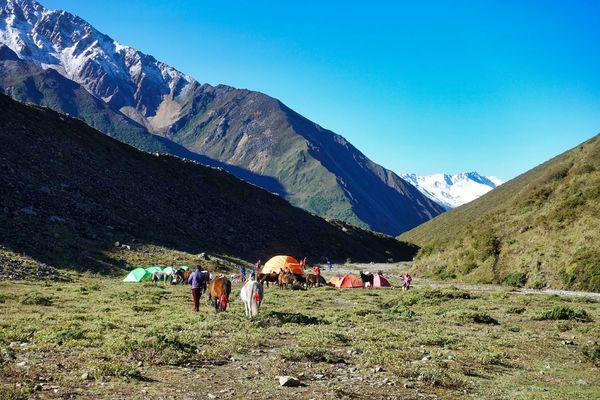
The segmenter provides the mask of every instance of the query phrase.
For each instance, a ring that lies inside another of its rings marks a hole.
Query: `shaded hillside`
[[[325,129],[303,117],[276,100],[262,93],[219,85],[215,87],[201,83],[150,56],[118,43],[83,20],[64,11],[47,9],[34,0],[0,0],[0,43],[5,43],[21,60],[50,70],[43,73],[6,68],[4,74],[8,93],[19,100],[26,100],[77,116],[101,131],[146,151],[161,146],[160,150],[195,160],[200,156],[214,161],[211,165],[220,164],[239,177],[285,197],[293,204],[324,217],[337,219],[385,233],[396,235],[426,221],[445,210],[392,172],[374,163],[339,135]],[[65,91],[53,86],[59,73],[73,84],[73,88],[60,82]],[[88,91],[93,96],[86,98],[80,91]],[[4,64],[13,66],[18,60],[13,59]],[[162,136],[163,142],[157,141],[156,136]]]
[[[555,287],[600,291],[600,135],[595,137],[504,184],[478,199],[448,212],[400,236],[404,240],[412,241],[422,246],[415,263],[415,270],[423,274],[451,277],[459,276],[463,279],[484,282],[501,282],[534,286],[549,285]]]
[[[414,246],[404,244],[392,238],[342,224],[333,224],[292,206],[280,197],[238,179],[226,172],[170,156],[158,156],[142,152],[108,137],[79,121],[46,109],[23,105],[0,94],[0,135],[3,145],[0,149],[1,186],[0,201],[1,252],[13,254],[22,254],[55,266],[97,269],[108,264],[122,264],[111,252],[115,242],[134,243],[138,246],[153,245],[194,254],[208,252],[227,255],[253,261],[280,253],[309,257],[313,261],[323,256],[339,260],[349,258],[360,260],[410,259],[416,250]]]

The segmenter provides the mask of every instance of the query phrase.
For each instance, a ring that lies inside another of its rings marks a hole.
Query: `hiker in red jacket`
[[[313,268],[313,273],[318,277],[322,276],[321,275],[321,271],[319,266],[317,265],[316,264]]]

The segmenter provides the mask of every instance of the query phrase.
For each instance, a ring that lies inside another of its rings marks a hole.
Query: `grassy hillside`
[[[341,136],[323,128],[293,111],[277,100],[259,92],[237,89],[223,85],[214,86],[204,84],[188,92],[179,120],[164,132],[165,136],[191,151],[263,176],[275,178],[281,185],[279,193],[293,204],[323,217],[343,220],[353,224],[389,234],[398,234],[422,223],[444,211],[442,207],[422,194],[415,188],[390,171],[374,163]]]
[[[600,136],[595,137],[510,181],[473,202],[443,214],[399,237],[412,242],[422,246],[413,268],[420,274],[479,282],[502,282],[515,285],[544,286],[600,291]]]
[[[410,259],[416,251],[415,246],[401,243],[389,236],[379,235],[340,223],[330,223],[291,205],[280,197],[238,179],[225,171],[170,156],[158,156],[142,152],[98,132],[82,122],[46,109],[23,105],[0,94],[0,166],[3,172],[0,177],[0,255],[10,260],[24,258],[23,265],[33,260],[60,267],[97,270],[143,261],[170,263],[178,259],[188,262],[198,253],[206,252],[232,256],[250,261],[284,253],[315,260],[324,256],[340,260],[349,258],[367,260]],[[128,245],[130,249],[116,248],[115,242]]]

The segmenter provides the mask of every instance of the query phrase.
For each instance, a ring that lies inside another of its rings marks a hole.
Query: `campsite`
[[[0,400],[58,399],[257,400],[385,399],[448,400],[600,400],[600,52],[600,1],[527,2],[259,1],[0,0]]]
[[[1,356],[13,362],[3,364],[4,392],[18,384],[19,393],[47,398],[172,398],[361,398],[523,398],[552,399],[558,397],[588,399],[598,397],[600,384],[597,361],[600,312],[599,297],[576,297],[541,294],[524,295],[502,286],[467,290],[449,285],[438,288],[426,281],[407,291],[401,291],[398,277],[410,264],[334,265],[333,272],[323,271],[327,278],[351,273],[355,276],[367,268],[383,269],[393,286],[381,288],[338,288],[327,286],[309,289],[281,289],[273,285],[267,288],[259,316],[250,322],[238,297],[241,285],[235,282],[228,311],[217,314],[203,297],[199,314],[192,312],[188,285],[155,284],[148,280],[137,283],[84,274],[68,283],[0,282],[1,301],[0,341],[7,344]],[[279,376],[294,376],[302,383],[299,387],[279,386]]]

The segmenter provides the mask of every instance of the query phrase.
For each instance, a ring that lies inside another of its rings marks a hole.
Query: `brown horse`
[[[312,273],[306,275],[306,286],[309,287],[318,287],[322,285],[326,285],[326,282],[324,278],[320,275],[312,274]]]
[[[218,277],[210,281],[208,288],[208,298],[214,306],[217,313],[221,311],[226,311],[228,303],[229,296],[231,292],[231,282],[228,278],[222,277]]]
[[[279,274],[275,272],[271,272],[267,274],[259,273],[258,276],[258,282],[261,283],[266,283],[267,287],[268,287],[270,282],[276,284],[278,283],[278,280]]]
[[[279,274],[278,279],[278,284],[280,289],[287,288],[288,285],[292,285],[296,282],[296,278],[294,274],[292,274],[287,271],[283,271]]]

